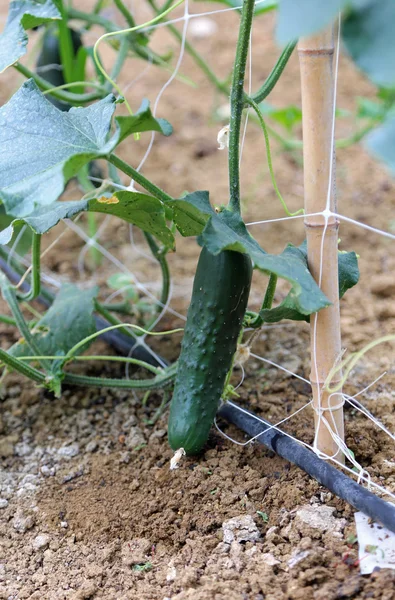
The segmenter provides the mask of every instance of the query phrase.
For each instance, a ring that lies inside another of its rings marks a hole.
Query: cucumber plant
[[[185,48],[219,93],[230,98],[229,150],[229,201],[219,208],[211,204],[208,191],[200,190],[173,197],[118,156],[118,146],[133,135],[135,144],[146,131],[172,135],[171,123],[152,114],[148,100],[139,98],[140,107],[134,114],[115,83],[129,55],[155,64],[157,68],[170,69],[171,55],[161,56],[149,47],[153,29],[144,27],[162,21],[183,1],[165,3],[161,8],[154,0],[147,0],[154,17],[146,24],[138,25],[122,0],[114,0],[113,6],[124,18],[128,29],[124,30],[99,12],[101,3],[88,15],[62,0],[13,0],[1,42],[0,69],[13,68],[28,79],[0,110],[0,198],[6,219],[0,235],[0,259],[13,270],[0,278],[0,288],[12,314],[0,316],[0,320],[19,329],[20,340],[8,350],[0,349],[0,360],[7,370],[15,370],[59,395],[64,384],[131,389],[159,389],[175,384],[169,419],[170,446],[192,454],[200,451],[206,442],[219,402],[230,393],[229,383],[237,348],[245,327],[256,328],[285,319],[304,320],[330,304],[308,269],[306,246],[289,245],[278,255],[267,253],[249,233],[242,218],[239,167],[241,122],[245,108],[252,107],[258,124],[262,127],[268,151],[270,130],[261,109],[277,83],[297,43],[291,38],[262,87],[252,94],[244,92],[244,78],[253,18],[276,8],[276,2],[268,2],[263,11],[250,0],[231,5],[240,7],[240,26],[231,83],[219,80],[209,65],[188,41]],[[114,216],[141,229],[162,274],[162,289],[158,305],[160,309],[168,303],[170,277],[166,254],[175,248],[177,231],[183,236],[196,236],[201,248],[179,363],[158,366],[149,359],[149,348],[140,343],[132,356],[93,356],[86,354],[91,343],[103,332],[115,336],[120,333],[131,338],[130,347],[138,343],[142,333],[151,335],[158,315],[139,307],[140,297],[125,294],[122,302],[102,303],[99,289],[80,290],[74,283],[63,286],[57,295],[41,285],[41,237],[63,219],[74,219],[83,213]],[[52,83],[44,75],[30,70],[22,59],[26,51],[29,30],[38,26],[45,44],[57,27],[63,82]],[[70,362],[94,360],[127,362],[150,373],[145,379],[123,379],[78,375],[68,370]],[[84,31],[94,25],[102,27],[104,41],[119,53],[110,74],[105,73],[98,50],[84,46]],[[341,296],[359,280],[356,253],[339,253],[339,287]],[[269,275],[269,284],[258,313],[246,310],[253,268]],[[27,271],[8,250],[22,226],[31,232],[31,271]],[[107,178],[98,189],[88,184],[87,165],[98,158],[107,164]],[[84,182],[82,198],[66,201],[59,199],[71,178]],[[27,322],[25,309],[35,298],[46,302],[49,310]],[[279,306],[272,307],[278,277],[288,281],[291,289]],[[72,27],[81,23],[81,47],[73,43]],[[121,173],[132,179],[143,191],[121,185]],[[70,104],[70,110],[62,111],[48,99]],[[272,114],[272,118],[298,120],[297,109],[288,117]],[[85,64],[90,62],[94,76],[86,78]],[[119,106],[125,103],[129,115],[119,115]],[[180,33],[169,23],[165,24],[177,38]],[[15,273],[24,279],[15,286]],[[73,64],[78,66],[78,77],[73,76]],[[280,4],[280,26],[285,4]],[[386,119],[383,111],[375,122]],[[275,184],[269,153],[269,168]]]

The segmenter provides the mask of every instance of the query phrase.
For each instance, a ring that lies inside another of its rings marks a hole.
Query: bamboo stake
[[[309,267],[316,281],[332,303],[330,307],[320,311],[311,317],[311,381],[313,392],[313,405],[315,413],[315,447],[321,452],[338,460],[344,461],[344,455],[330,433],[332,429],[343,441],[344,437],[344,426],[341,389],[335,396],[322,389],[330,370],[339,358],[341,351],[340,318],[338,294],[338,221],[332,213],[336,211],[335,184],[335,157],[333,152],[332,133],[334,90],[333,61],[334,51],[333,26],[317,35],[300,40],[298,47],[301,72],[303,127],[305,216],[305,227],[307,239]],[[332,163],[332,185],[328,192]],[[338,373],[336,382],[340,381],[342,373]],[[307,216],[313,213],[323,213],[316,216]]]

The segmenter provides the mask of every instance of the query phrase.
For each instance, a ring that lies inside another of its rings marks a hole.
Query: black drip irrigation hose
[[[139,344],[139,338],[128,336],[119,331],[114,330],[102,334],[99,338],[104,340],[118,352],[122,355],[136,358],[154,366],[161,367],[168,362],[163,359],[160,363],[154,355],[150,353],[145,346]],[[0,268],[13,284],[19,283],[20,275],[0,256]],[[43,293],[35,299],[42,305],[47,308],[51,305],[53,298],[52,293],[45,289]],[[94,315],[97,331],[104,329],[110,326],[109,322],[99,315]],[[20,287],[20,291],[27,292],[31,289],[28,282],[23,282]]]
[[[218,412],[218,416],[237,426],[252,438],[258,436],[256,440],[283,458],[296,465],[336,495],[350,504],[355,508],[385,526],[391,532],[395,533],[395,506],[383,500],[363,487],[308,449],[279,431],[272,428],[272,424],[243,409],[243,412],[233,403],[222,404]],[[156,366],[161,366],[157,360],[142,345],[133,347],[135,343],[134,339],[123,334],[119,331],[105,332],[101,337],[121,354],[130,355]],[[20,277],[0,256],[0,267],[13,283],[19,281]],[[96,323],[98,330],[103,329],[110,324],[101,316],[95,315]],[[48,293],[45,297],[41,296],[36,299],[47,308],[51,303],[48,299]],[[28,291],[30,286],[26,282],[21,287],[21,291]]]
[[[218,415],[238,427],[252,438],[257,436],[256,441],[273,451],[278,455],[299,467],[336,495],[350,504],[355,508],[395,533],[395,505],[387,502],[378,497],[354,481],[349,477],[294,440],[277,430],[273,429],[270,423],[257,417],[249,411],[241,411],[234,403],[224,403],[219,410]]]

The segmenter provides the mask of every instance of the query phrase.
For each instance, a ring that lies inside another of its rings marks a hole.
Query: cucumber
[[[250,256],[232,251],[224,251],[214,256],[204,247],[198,262],[182,345],[174,391],[170,409],[168,436],[170,446],[175,450],[183,448],[187,454],[196,454],[202,449],[207,440],[223,391],[227,374],[231,366],[248,300],[252,274],[252,266]]]

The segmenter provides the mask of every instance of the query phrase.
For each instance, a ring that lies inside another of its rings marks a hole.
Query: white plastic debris
[[[371,522],[371,519],[361,512],[356,512],[355,517],[359,550],[359,562],[361,575],[371,574],[375,568],[386,568],[395,569],[395,534],[378,524]]]
[[[223,150],[229,147],[229,134],[230,126],[226,124],[219,132],[217,136],[217,140],[219,145],[218,149]]]
[[[179,448],[174,454],[170,462],[170,470],[174,470],[178,468],[179,468],[179,463],[181,460],[184,455],[185,457],[186,452],[183,448]]]

